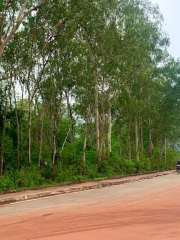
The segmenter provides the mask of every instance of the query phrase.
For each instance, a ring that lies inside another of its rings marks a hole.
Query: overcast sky
[[[180,58],[180,0],[148,0],[152,2],[152,3],[156,3],[159,5],[160,11],[162,14],[163,15],[165,24],[164,27],[165,32],[169,35],[170,40],[171,44],[169,48],[169,51],[170,53],[175,59]]]

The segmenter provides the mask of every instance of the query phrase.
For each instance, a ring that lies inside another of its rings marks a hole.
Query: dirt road
[[[127,184],[88,191],[36,200],[32,201],[17,203],[9,205],[0,206],[0,239],[7,240],[28,240],[32,239],[43,240],[107,240],[131,239],[136,240],[162,240],[171,240],[180,239],[180,176],[175,174],[165,176],[156,178]]]

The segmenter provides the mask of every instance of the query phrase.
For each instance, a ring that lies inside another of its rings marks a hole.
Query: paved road
[[[180,239],[180,176],[176,174],[171,174],[165,176],[122,185],[87,191],[63,195],[31,201],[27,201],[8,205],[0,206],[0,235],[3,240],[29,240],[33,239],[42,240],[73,240],[117,240],[121,239],[146,240],[162,240],[170,239],[168,240]]]

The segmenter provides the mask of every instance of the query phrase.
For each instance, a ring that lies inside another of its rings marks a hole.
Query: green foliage
[[[173,150],[168,148],[167,151],[167,157],[165,161],[165,156],[163,155],[161,160],[160,157],[158,155],[158,150],[156,153],[154,157],[151,162],[151,169],[154,170],[162,170],[160,171],[168,169],[170,170],[175,168],[177,161],[179,158],[179,153],[178,153]]]
[[[151,171],[151,163],[150,159],[146,158],[142,158],[144,159],[136,160],[135,161],[135,166],[137,173],[143,173]]]
[[[29,189],[42,186],[45,182],[45,178],[39,173],[38,173],[36,168],[27,169],[23,168],[21,170],[13,172],[6,172],[2,178],[1,176],[0,183],[0,191],[8,191],[22,189]]]
[[[110,159],[102,161],[99,164],[95,163],[90,163],[86,167],[79,163],[73,166],[66,166],[56,167],[54,172],[50,166],[42,166],[40,173],[35,166],[27,169],[23,168],[19,170],[7,172],[0,179],[0,192],[16,190],[23,189],[29,189],[39,187],[47,186],[51,186],[55,184],[61,184],[86,181],[87,180],[102,180],[107,178],[111,178],[142,173],[147,173],[153,171],[160,171],[168,169],[174,169],[179,155],[172,150],[168,148],[167,155],[167,161],[153,158],[152,160],[147,158],[143,158],[139,160],[130,160],[118,157],[118,153],[113,154]]]

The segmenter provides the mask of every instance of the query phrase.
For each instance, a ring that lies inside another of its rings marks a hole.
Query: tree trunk
[[[121,131],[119,131],[118,134],[118,139],[119,151],[119,155],[121,158],[122,153],[121,140]]]
[[[150,124],[151,122],[149,119],[149,130],[150,128],[149,133],[149,144],[147,154],[150,158],[151,159],[153,155],[153,149],[152,136],[152,132]]]
[[[96,118],[95,116],[96,126],[96,141],[97,151],[99,154],[99,116],[98,103],[99,99],[98,101],[98,94],[99,96],[98,89],[98,85],[97,76],[95,79],[95,114]]]
[[[68,131],[65,139],[62,145],[62,146],[61,150],[59,154],[60,160],[60,166],[61,164],[61,156],[66,142],[69,134],[71,130],[72,126],[71,125]]]
[[[31,108],[32,100],[33,98],[31,97],[30,82],[31,72],[32,68],[30,65],[29,68],[27,79],[27,83],[28,99],[28,104],[29,102],[28,109],[28,167],[31,167],[31,121],[32,121],[31,117],[31,113],[32,109]],[[31,57],[32,55],[33,48],[33,44],[32,42],[31,53]]]
[[[19,28],[21,24],[26,18],[29,15],[34,11],[42,7],[47,0],[42,0],[39,4],[34,7],[30,8],[32,9],[27,9],[27,5],[29,1],[30,0],[26,0],[22,5],[21,3],[21,7],[18,14],[15,13],[16,18],[15,20],[15,24],[12,24],[12,21],[11,24],[12,28],[5,38],[6,39],[2,42],[0,42],[0,62],[4,51],[4,49],[6,46],[10,41],[16,32]],[[4,24],[3,21],[2,23]]]
[[[163,150],[163,145],[162,136],[161,134],[160,143],[159,145],[161,146],[159,146],[160,150],[159,154],[160,156],[160,160],[162,160]]]
[[[0,176],[3,176],[3,160],[4,152],[5,136],[6,125],[7,115],[7,110],[8,102],[8,98],[10,95],[12,84],[12,77],[11,79],[11,83],[9,87],[8,94],[7,93],[5,103],[4,118],[3,128],[2,139],[1,148],[1,152],[0,165],[1,163],[0,172]]]
[[[15,85],[14,88],[14,93],[15,107],[16,120],[17,128],[17,164],[19,169],[20,164],[19,157],[20,154],[19,153],[20,139],[19,123],[19,121],[17,109],[17,104],[15,90]]]
[[[136,119],[135,126],[135,133],[136,137],[135,135],[136,141],[136,159],[139,160],[139,129],[137,120]]]
[[[20,155],[21,153],[20,164],[20,169],[23,163],[23,145],[24,141],[23,134],[23,125],[22,120],[20,120],[20,124],[21,128],[20,127],[21,134],[20,132],[21,136],[21,151]]]
[[[110,95],[110,93],[108,99],[109,103],[108,106],[109,104],[108,109],[108,152],[110,156],[111,154],[111,150],[112,152],[111,145],[111,141],[112,127],[112,121],[111,110]]]
[[[31,120],[32,122],[31,115],[31,102],[30,95],[28,99],[29,101],[29,110],[28,125],[28,167],[31,167]]]
[[[104,106],[103,106],[102,113],[102,118],[100,127],[99,142],[99,149],[98,162],[101,162],[102,158],[102,154],[104,159],[106,158],[106,154],[105,156],[106,152],[104,138],[104,133],[105,119]],[[103,105],[103,102],[102,104]]]
[[[4,150],[5,136],[6,123],[7,113],[7,108],[8,102],[7,97],[8,99],[8,95],[6,96],[5,107],[4,114],[3,129],[2,137],[1,150],[1,163],[0,176],[3,176],[3,160]]]
[[[166,132],[165,135],[165,164],[167,161],[167,143]]]
[[[105,150],[104,135],[105,118],[104,103],[104,88],[105,80],[103,75],[103,77],[101,91],[101,110],[102,116],[100,126],[99,141],[99,147],[98,162],[101,162],[102,158],[102,152],[103,154],[105,159]]]
[[[57,125],[56,127],[57,123],[57,120],[54,121],[53,132],[52,147],[52,164],[54,168],[55,163],[56,149],[56,133]]]
[[[70,137],[71,135],[71,140],[73,147],[73,159],[75,159],[75,146],[74,131],[74,123],[72,111],[71,104],[69,98],[69,94],[68,96],[67,91],[65,91],[67,101],[67,105],[69,110],[69,116],[71,120],[72,123],[71,128]]]
[[[43,139],[43,135],[44,121],[44,103],[42,103],[42,121],[41,126],[40,139],[39,154],[38,168],[38,172],[40,170],[41,160],[42,147]]]
[[[86,149],[87,135],[87,131],[89,119],[90,113],[90,102],[88,105],[88,109],[85,125],[84,136],[83,151],[82,163],[85,167],[85,157]]]
[[[141,139],[141,156],[142,158],[144,154],[144,150],[143,137],[143,119],[141,115],[140,117],[140,127],[141,131],[140,129]]]
[[[20,168],[22,166],[23,162],[23,127],[22,116],[20,119],[20,129],[21,133],[20,131],[21,141],[21,151],[20,156],[21,154],[20,164]],[[22,113],[23,109],[24,95],[24,89],[22,85],[21,86],[22,95],[21,104],[21,112],[20,116]]]
[[[128,157],[129,155],[129,160],[131,160],[132,156],[131,142],[131,133],[132,125],[132,121],[130,118],[129,122],[128,135],[128,151],[129,149]]]
[[[1,46],[0,49],[0,62],[3,54],[4,48],[4,46]]]

